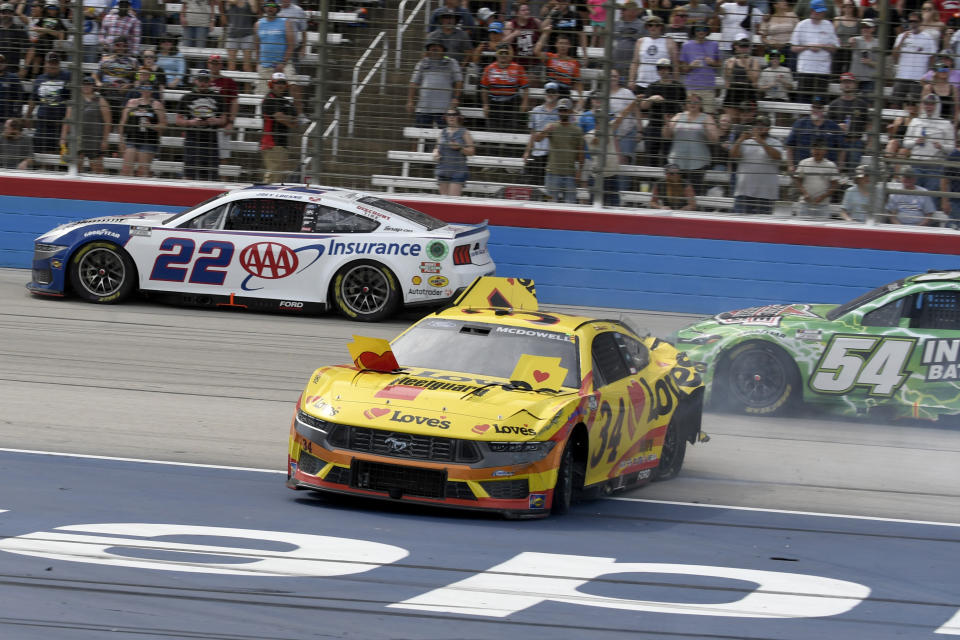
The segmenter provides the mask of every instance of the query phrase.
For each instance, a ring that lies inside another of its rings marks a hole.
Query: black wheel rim
[[[345,305],[352,311],[361,315],[366,315],[382,311],[388,303],[390,294],[390,284],[385,274],[378,268],[367,265],[360,265],[352,268],[344,274],[341,285],[341,294]]]
[[[752,349],[735,358],[730,368],[731,391],[740,402],[750,407],[763,407],[771,405],[782,397],[788,384],[786,371],[775,354],[763,349]]]
[[[125,266],[123,260],[115,251],[104,248],[95,248],[84,255],[79,262],[78,269],[79,280],[84,289],[93,295],[100,297],[110,296],[118,292],[125,281]]]

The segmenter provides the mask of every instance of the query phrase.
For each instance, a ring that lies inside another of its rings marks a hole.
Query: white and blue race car
[[[333,307],[353,320],[376,321],[387,317],[403,306],[438,305],[450,300],[477,277],[494,274],[495,267],[486,247],[490,232],[486,225],[452,225],[410,208],[366,193],[325,187],[258,185],[222,193],[182,213],[149,212],[92,219],[62,225],[36,239],[32,276],[27,288],[36,295],[64,296],[70,289],[85,300],[100,303],[116,303],[137,291],[183,304],[314,313]]]

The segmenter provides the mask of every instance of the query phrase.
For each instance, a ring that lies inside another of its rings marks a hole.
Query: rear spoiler
[[[475,225],[471,225],[471,228],[455,233],[454,237],[455,239],[462,238],[487,231],[488,225],[488,220],[484,220],[484,221]]]
[[[499,308],[532,311],[539,310],[534,281],[530,279],[484,276],[476,279],[457,297],[452,306],[467,308]]]

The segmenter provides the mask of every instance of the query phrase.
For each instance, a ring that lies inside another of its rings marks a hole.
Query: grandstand
[[[951,70],[960,41],[935,24],[918,28],[892,8],[860,7],[854,38],[849,25],[815,11],[798,18],[791,45],[771,43],[763,24],[784,16],[764,17],[758,2],[751,28],[738,26],[733,37],[721,2],[703,23],[707,38],[673,28],[663,39],[651,20],[661,9],[643,10],[637,21],[646,47],[668,53],[665,61],[636,58],[639,75],[610,83],[629,41],[618,2],[608,1],[609,28],[594,34],[584,6],[567,16],[554,15],[549,2],[531,24],[514,23],[512,14],[481,22],[476,9],[489,4],[500,10],[520,3],[419,0],[347,0],[299,5],[284,0],[291,24],[306,27],[292,48],[295,71],[287,74],[297,122],[286,143],[289,165],[286,179],[394,192],[451,193],[490,198],[550,198],[530,159],[532,147],[529,114],[518,108],[510,127],[497,126],[483,106],[494,93],[484,71],[501,64],[497,44],[505,40],[526,76],[525,110],[547,103],[542,122],[558,119],[549,82],[558,81],[560,98],[568,95],[573,72],[585,95],[573,95],[571,122],[586,131],[595,127],[598,149],[617,150],[616,161],[603,163],[597,153],[581,170],[574,197],[581,206],[600,200],[598,191],[615,183],[619,207],[649,207],[653,190],[672,190],[663,166],[676,163],[681,181],[695,185],[697,211],[738,213],[763,181],[772,214],[862,218],[849,210],[848,189],[858,189],[859,200],[883,209],[889,192],[932,199],[940,214],[923,218],[924,224],[948,222],[960,198],[955,199],[956,125],[960,116],[960,71]],[[179,47],[187,72],[183,84],[155,88],[167,114],[166,126],[147,141],[149,173],[157,178],[182,179],[192,156],[191,131],[176,123],[193,83],[212,55],[227,58],[234,27],[213,3],[215,25],[200,46]],[[219,163],[214,174],[222,182],[251,183],[265,178],[263,132],[279,127],[272,114],[263,114],[264,84],[273,72],[244,71],[239,68],[221,72],[237,84],[237,116],[219,136]],[[80,159],[82,94],[73,90],[71,136],[66,155],[45,147],[32,154],[32,170],[81,174],[93,170],[89,155]],[[430,64],[430,45],[459,30],[465,32],[472,46],[493,43],[462,56],[459,84],[448,85]],[[81,23],[66,22],[68,37],[51,45],[71,74],[102,76],[103,64],[89,61],[77,65]],[[126,131],[111,129],[102,166],[107,174],[128,173],[122,143],[141,149],[131,119]],[[715,98],[715,109],[704,117],[677,100],[656,101],[665,90],[660,69],[674,76],[673,84]],[[530,55],[529,41],[569,33],[574,53],[562,70],[552,52],[538,59]],[[452,154],[443,112],[456,107],[474,143],[471,156]],[[775,68],[770,51],[794,81],[782,95],[762,86],[757,71]],[[803,25],[811,22],[846,38],[803,50]],[[616,114],[631,106],[623,121],[636,123],[636,137],[598,122],[597,113]],[[181,37],[182,4],[166,4],[165,34]],[[826,164],[791,160],[808,156],[814,137],[829,140]],[[772,123],[766,136],[780,152],[768,154],[753,133],[759,115]],[[467,180],[436,181],[450,161],[466,163]],[[900,167],[910,165],[926,195],[900,180]],[[811,103],[820,100],[829,126],[811,120]],[[810,66],[811,50],[828,56],[826,72]],[[905,54],[920,37],[935,43],[932,50]],[[38,145],[43,135],[36,117],[24,130]],[[924,96],[936,95],[936,109],[924,113]],[[705,53],[713,42],[721,45],[716,61]],[[577,50],[581,29],[593,42]],[[956,27],[960,16],[943,17],[946,27]],[[23,92],[33,91],[34,79],[23,79]],[[457,97],[436,108],[436,96]],[[417,65],[429,70],[412,83]],[[820,87],[822,96],[803,92],[806,87]],[[448,28],[468,16],[474,23]],[[80,87],[79,76],[71,75],[70,86]],[[456,7],[446,19],[441,6]],[[581,106],[589,94],[592,110]],[[3,157],[7,169],[18,164]]]

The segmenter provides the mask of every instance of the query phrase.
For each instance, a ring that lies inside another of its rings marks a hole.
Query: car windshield
[[[835,320],[866,303],[870,302],[878,298],[902,287],[904,283],[904,278],[882,286],[868,292],[844,304],[838,306],[826,313],[825,316],[828,320]]]
[[[211,197],[171,218],[164,221],[165,224],[169,224],[187,217],[196,211],[215,201],[224,197],[231,192],[227,191]]]
[[[359,198],[358,202],[373,206],[413,222],[424,227],[428,230],[435,230],[448,224],[433,217],[404,205],[371,196]]]
[[[400,366],[455,371],[509,380],[522,354],[561,358],[561,366],[568,370],[562,386],[577,388],[580,382],[576,338],[568,334],[540,329],[433,318],[422,321],[392,343],[392,349]]]

